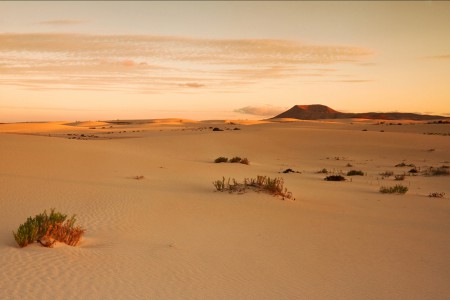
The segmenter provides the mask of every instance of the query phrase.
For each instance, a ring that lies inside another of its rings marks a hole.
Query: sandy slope
[[[450,164],[450,137],[422,133],[450,131],[446,125],[375,126],[372,122],[294,122],[238,126],[243,130],[216,132],[206,130],[209,126],[236,127],[222,123],[188,123],[172,127],[158,122],[159,130],[145,130],[145,123],[132,139],[78,140],[40,136],[0,133],[0,299],[84,298],[91,299],[446,299],[450,294],[450,177],[408,177],[403,183],[411,189],[405,196],[378,194],[379,185],[395,185],[394,179],[381,179],[378,173],[389,170],[401,173],[410,169],[393,167],[400,162],[413,163],[422,168]],[[19,249],[10,233],[29,217],[52,207],[67,213],[77,213],[79,222],[89,230],[78,248],[58,244],[53,250],[34,245]],[[258,175],[283,176],[287,186],[295,195],[296,201],[285,201],[264,194],[250,193],[239,195],[215,192],[211,182],[225,175],[239,179]],[[325,182],[317,171],[323,168],[341,170],[360,169],[368,174],[345,182]],[[251,165],[211,163],[217,156],[235,156],[248,157]],[[58,135],[59,125],[44,125],[27,133]],[[431,192],[446,192],[444,199],[426,197]],[[284,168],[293,168],[303,174],[278,174]],[[131,179],[137,175],[145,175],[145,180]]]

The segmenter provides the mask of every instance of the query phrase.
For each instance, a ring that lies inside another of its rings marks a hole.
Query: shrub
[[[293,170],[294,169],[289,168],[288,169],[284,169],[286,170],[279,172],[282,173],[286,173],[284,174],[291,173],[297,173],[301,174],[301,172]]]
[[[323,168],[323,169],[318,171],[317,173],[328,174],[329,171],[325,168]]]
[[[450,175],[449,167],[447,166],[440,166],[442,167],[438,167],[434,168],[435,167],[430,167],[429,169],[425,170],[424,174],[426,175],[435,176],[441,176]]]
[[[378,174],[381,175],[383,177],[389,177],[394,175],[394,172],[390,171],[385,171],[385,172]]]
[[[340,175],[331,175],[326,177],[325,176],[324,180],[329,181],[344,181],[346,180],[345,177],[344,177]]]
[[[347,162],[346,167],[353,167],[353,165],[349,163],[348,164]]]
[[[445,195],[445,193],[441,192],[443,193],[433,192],[435,193],[431,193],[427,196],[429,197],[438,198],[443,198]]]
[[[362,171],[358,170],[352,170],[348,172],[347,175],[348,176],[362,176],[365,174]]]
[[[230,159],[230,163],[237,163],[241,162],[242,159],[240,157],[236,156],[237,157],[234,157]]]
[[[247,158],[243,158],[240,162],[242,164],[250,165],[249,164],[249,160]]]
[[[276,196],[280,196],[284,199],[285,198],[296,200],[293,197],[292,193],[287,190],[284,186],[284,180],[281,178],[272,178],[265,176],[261,176],[259,175],[255,178],[245,178],[243,183],[239,183],[234,179],[229,178],[226,182],[225,177],[222,177],[222,180],[217,180],[212,183],[216,188],[216,190],[221,192],[226,191],[232,192],[245,193],[248,189],[252,189],[256,191],[263,191]]]
[[[20,247],[24,247],[31,243],[38,242],[44,246],[51,248],[56,241],[63,242],[71,246],[75,246],[79,241],[86,230],[78,226],[74,227],[76,219],[74,214],[70,219],[66,220],[67,215],[57,212],[51,208],[49,216],[46,211],[38,215],[33,218],[29,217],[26,222],[20,225],[17,232],[13,232],[14,238]]]
[[[386,193],[393,194],[393,193],[398,194],[404,194],[408,191],[408,187],[401,185],[396,185],[392,187],[381,187],[379,191],[382,193]]]
[[[211,130],[213,131],[222,131],[224,130],[217,127],[216,127]]]
[[[228,162],[228,158],[224,157],[219,157],[217,158],[216,158],[214,162],[217,163]]]
[[[400,163],[394,166],[397,167],[415,167],[415,165],[413,164],[406,164],[404,162]]]

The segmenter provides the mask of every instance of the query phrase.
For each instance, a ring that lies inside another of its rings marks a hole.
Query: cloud
[[[39,90],[50,89],[78,89],[123,91],[147,93],[190,88],[199,88],[213,90],[229,90],[267,80],[331,76],[338,70],[334,65],[364,63],[373,52],[365,48],[356,46],[307,44],[289,40],[267,39],[206,39],[170,36],[106,35],[34,33],[30,34],[0,34],[0,85],[17,85]],[[45,24],[75,24],[81,20],[49,20]]]
[[[439,55],[431,56],[425,57],[429,59],[444,60],[450,60],[450,54],[445,54],[447,55]]]
[[[263,106],[248,106],[237,109],[234,110],[234,112],[245,114],[255,115],[258,116],[271,117],[275,116],[287,110],[287,108],[271,106],[272,105],[267,105]]]
[[[201,84],[193,82],[194,83],[190,83],[180,84],[180,86],[191,88],[200,88],[206,86],[203,84]]]
[[[87,23],[88,22],[84,20],[72,19],[58,19],[54,20],[49,20],[38,22],[37,23],[37,24],[44,25],[67,26],[68,25],[77,25],[85,23]]]

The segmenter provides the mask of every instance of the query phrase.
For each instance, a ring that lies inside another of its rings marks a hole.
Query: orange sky
[[[197,119],[260,118],[271,116],[296,104],[325,104],[337,110],[357,112],[374,111],[396,111],[444,114],[450,114],[450,17],[450,2],[418,1],[402,2],[298,2],[292,1],[250,2],[174,2],[116,2],[12,2],[0,2],[0,122],[44,120],[77,120],[178,117]]]

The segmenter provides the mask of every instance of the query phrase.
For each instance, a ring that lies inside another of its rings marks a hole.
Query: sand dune
[[[397,174],[409,171],[409,167],[393,167],[400,162],[413,163],[420,169],[450,164],[449,125],[428,124],[378,125],[373,120],[317,121],[255,123],[234,131],[213,132],[209,127],[234,128],[227,122],[184,122],[175,126],[173,120],[166,123],[112,125],[114,130],[129,138],[86,140],[69,139],[68,134],[101,133],[102,129],[88,130],[91,125],[67,126],[67,122],[40,124],[0,124],[0,204],[0,299],[80,298],[94,299],[443,299],[450,295],[450,193],[449,176],[408,176],[400,183],[410,187],[406,195],[385,195],[378,192],[380,186],[398,184],[392,177],[383,179],[378,173],[391,170]],[[78,248],[60,244],[52,249],[34,245],[18,249],[11,232],[27,218],[52,207],[78,215],[78,222],[88,230]],[[262,193],[249,192],[242,195],[216,192],[211,182],[224,176],[240,179],[257,175],[282,176],[296,201],[285,200]],[[323,168],[345,172],[351,169],[363,170],[367,175],[354,177],[345,182],[326,182],[317,171]],[[217,156],[248,157],[251,165],[211,163]],[[301,174],[280,174],[286,167],[298,170]],[[428,198],[430,192],[444,192],[445,198]],[[137,175],[144,175],[144,180],[132,179]]]

